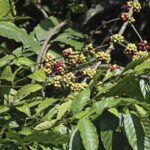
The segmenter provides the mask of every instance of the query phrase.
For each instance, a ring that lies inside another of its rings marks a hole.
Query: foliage
[[[150,150],[150,66],[149,45],[147,41],[143,39],[136,28],[136,25],[140,31],[146,32],[147,17],[145,21],[142,17],[147,15],[144,8],[149,9],[149,1],[142,2],[143,10],[141,11],[141,5],[136,0],[128,2],[116,0],[77,1],[54,1],[49,7],[49,1],[27,0],[22,3],[16,1],[0,0],[0,66],[0,149],[17,150],[17,149],[46,150],[116,150],[120,149],[127,150]],[[115,7],[120,8],[123,4],[123,9],[119,18],[109,19],[116,17],[119,12],[115,12]],[[142,37],[146,38],[150,35],[148,32]],[[34,7],[35,12],[33,14],[29,13]],[[124,29],[133,32],[124,33]],[[139,25],[141,18],[144,24]],[[134,23],[134,17],[137,21],[137,24]],[[96,20],[101,18],[100,23]],[[109,12],[113,10],[114,14]],[[108,30],[114,34],[108,33]],[[136,13],[141,12],[141,15]]]

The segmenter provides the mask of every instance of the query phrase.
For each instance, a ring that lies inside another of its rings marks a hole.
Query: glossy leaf
[[[97,132],[95,127],[92,123],[92,122],[87,119],[81,119],[78,124],[78,126],[80,133],[84,146],[86,150],[98,150],[98,146],[99,142]]]
[[[81,92],[74,96],[74,98],[71,108],[72,113],[75,114],[80,112],[84,107],[87,103],[90,98],[90,90],[88,89],[86,89],[82,91]]]

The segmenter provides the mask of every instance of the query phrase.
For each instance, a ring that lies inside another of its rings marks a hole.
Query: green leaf
[[[55,26],[59,24],[58,19],[53,16],[51,16],[41,21],[40,24],[37,25],[34,30],[32,34],[33,35],[35,35],[38,40],[38,41],[42,41],[45,40],[48,35],[48,31],[55,27]]]
[[[33,92],[39,91],[39,90],[43,88],[41,85],[37,84],[29,84],[24,86],[20,89],[19,90],[15,96],[14,99],[17,99],[15,100],[19,99],[20,100],[29,95]]]
[[[15,6],[13,0],[0,0],[0,18],[6,17],[10,17],[14,15],[15,13],[15,8],[14,10]]]
[[[145,135],[141,124],[139,118],[137,117],[133,114],[124,114],[123,117],[123,124],[126,135],[129,143],[133,150],[149,150],[149,147],[146,146],[148,146],[147,142],[148,142],[146,138],[145,140]]]
[[[58,144],[62,144],[66,142],[67,142],[69,137],[66,135],[57,133],[57,132],[44,133],[38,132],[36,134],[36,132],[32,134],[27,136],[24,138],[23,139],[24,141],[33,142],[38,142],[48,144],[52,144],[56,145]]]
[[[46,78],[46,75],[43,69],[40,69],[36,71],[32,74],[27,77],[31,78],[33,80],[40,82],[45,82]]]
[[[60,120],[66,113],[70,111],[70,106],[71,108],[72,101],[67,101],[69,102],[66,102],[61,105],[57,107],[58,111],[57,120]]]
[[[29,58],[23,57],[21,57],[15,60],[14,61],[13,63],[19,66],[25,67],[26,66],[31,67],[35,65],[35,63],[31,60]]]
[[[50,128],[55,124],[57,120],[52,120],[50,121],[45,121],[37,125],[34,129],[38,131],[45,130]]]
[[[113,135],[114,133],[117,129],[119,125],[119,119],[120,115],[116,117],[117,116],[113,114],[106,111],[101,117],[99,120],[100,120],[99,122],[100,130],[100,134],[102,142],[106,150],[113,150],[113,144],[114,146],[113,139],[114,141],[113,137],[114,139]]]
[[[5,113],[9,111],[9,107],[2,105],[0,107],[0,114]]]
[[[149,68],[150,64],[150,59],[145,60],[142,64],[141,64],[135,67],[134,72],[137,76],[138,75],[145,73],[143,72],[150,72],[150,66]]]
[[[140,81],[140,87],[142,94],[144,98],[147,102],[148,104],[150,101],[150,83],[147,83],[149,82],[142,79]]]
[[[1,79],[4,79],[8,81],[12,81],[13,80],[13,76],[12,71],[10,66],[6,66],[3,71],[1,77]]]
[[[114,107],[123,106],[127,106],[135,103],[136,102],[135,99],[127,98],[117,97],[119,98],[109,97],[111,98],[107,98],[100,100],[102,101],[96,102],[94,103],[90,110],[88,115],[91,116],[93,114],[92,118],[94,119],[101,115],[104,111],[104,110],[109,109]]]
[[[57,101],[56,99],[50,98],[46,98],[48,99],[44,99],[38,106],[36,110],[37,113],[39,113],[47,108]]]
[[[58,36],[53,40],[52,41],[52,42],[56,42],[65,43],[65,44],[73,47],[77,50],[81,50],[83,48],[84,44],[83,43],[78,41],[74,39],[69,38],[72,36],[67,33],[63,33],[61,34]]]
[[[75,114],[79,113],[85,106],[90,98],[90,89],[86,89],[82,91],[76,95],[75,95],[71,108],[72,113]]]
[[[14,24],[10,22],[4,21],[6,22],[0,22],[0,36],[8,38],[8,39],[12,39],[16,41],[16,42],[20,42],[26,47],[31,47],[33,52],[36,52],[34,53],[38,54],[40,47],[39,43],[35,41],[32,37],[29,36],[25,30],[18,27]]]
[[[78,126],[80,133],[84,146],[86,150],[98,150],[99,141],[98,138],[97,132],[95,127],[92,123],[92,122],[86,119],[81,119],[78,124]]]
[[[31,116],[31,112],[29,107],[28,104],[24,104],[24,105],[20,107],[16,107],[16,109],[24,113],[28,116],[30,117]]]
[[[4,56],[4,57],[0,59],[0,67],[2,67],[10,63],[15,57],[12,55],[8,55]]]
[[[143,96],[140,89],[139,82],[136,77],[132,74],[128,74],[128,75],[121,79],[111,88],[109,90],[106,94],[108,95],[106,96],[120,96],[124,95],[138,100],[141,101],[145,100],[143,98]],[[128,87],[127,85],[128,82]]]

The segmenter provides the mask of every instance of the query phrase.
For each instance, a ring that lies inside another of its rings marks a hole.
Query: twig
[[[46,17],[47,19],[48,15],[45,10],[41,7],[42,6],[36,3],[33,3],[42,14],[45,19]]]
[[[124,33],[128,25],[128,21],[124,22],[119,31],[118,34],[121,35]],[[114,50],[114,45],[112,42],[106,51],[106,53],[109,53],[107,54],[111,53],[112,50]],[[128,13],[129,17],[132,17],[133,13],[133,7],[130,8]],[[96,69],[101,65],[101,61],[97,62],[93,67],[95,69]],[[84,82],[88,79],[86,78],[82,81]],[[134,2],[138,2],[138,0],[134,0]]]
[[[49,45],[48,44],[49,40],[57,33],[59,29],[63,27],[63,26],[67,24],[67,21],[66,20],[64,21],[52,29],[50,29],[50,30],[47,37],[44,42],[42,46],[38,56],[37,59],[36,64],[39,64],[40,64],[43,58],[44,58],[47,51],[48,46],[51,46]],[[35,71],[38,70],[39,66],[37,65],[35,67]]]
[[[138,32],[134,25],[132,24],[131,26],[141,41],[143,41],[142,37],[141,36]]]

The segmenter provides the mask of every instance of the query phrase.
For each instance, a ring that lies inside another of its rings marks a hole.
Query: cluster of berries
[[[52,68],[55,57],[53,54],[49,53],[47,53],[44,59],[44,62],[43,67],[44,71],[48,74],[51,74],[52,72]]]
[[[58,61],[54,62],[54,66],[53,64],[54,68],[54,74],[59,75],[60,75],[64,74],[66,66],[64,62],[65,61]]]
[[[143,40],[139,42],[138,45],[139,50],[144,51],[148,51],[150,47],[147,41],[145,40]]]
[[[63,55],[64,61],[57,61],[57,57],[56,59],[53,54],[49,53],[47,53],[44,60],[43,67],[44,70],[49,76],[50,77],[49,84],[50,85],[57,89],[61,89],[63,88],[68,89],[72,92],[77,92],[82,90],[88,86],[89,85],[85,82],[81,82],[81,83],[77,80],[78,78],[71,72],[67,73],[69,70],[70,65],[71,65],[74,67],[79,66],[77,65],[82,64],[91,58],[94,58],[94,62],[96,60],[106,63],[109,63],[111,59],[111,58],[110,54],[108,54],[102,51],[96,51],[96,50],[93,46],[93,44],[89,44],[83,49],[82,53],[81,51],[75,51],[71,48],[68,48],[62,51]],[[85,68],[82,73],[83,77],[87,77],[88,79],[92,79],[96,73],[96,70],[91,68]],[[67,64],[69,65],[68,68],[66,64]],[[89,81],[90,80],[86,81],[89,82]]]
[[[49,53],[47,53],[44,60],[43,67],[44,71],[48,74],[54,73],[56,75],[60,75],[64,74],[66,66],[64,61],[55,61],[55,56],[53,54]]]
[[[142,8],[140,3],[139,2],[135,2],[131,0],[129,1],[124,5],[122,7],[123,12],[122,12],[120,17],[122,20],[122,21],[126,22],[127,20],[129,24],[133,24],[135,21],[134,17],[130,17],[129,14],[129,10],[132,6],[134,12],[138,12],[136,13],[140,12],[140,11]]]
[[[130,1],[127,2],[127,6],[129,7],[133,7],[134,12],[140,13],[138,12],[140,12],[142,8],[140,3],[139,2],[135,2],[130,0]]]
[[[128,57],[129,55],[129,57],[134,55],[137,51],[137,46],[133,43],[129,43],[129,45],[128,43],[124,52]]]
[[[85,49],[84,54],[87,56],[91,55],[89,56],[95,56],[93,55],[97,52],[96,51],[92,43],[91,43],[89,44],[85,47]]]
[[[135,60],[136,60],[142,57],[147,56],[148,56],[148,53],[145,51],[139,51],[134,54],[132,59]]]
[[[113,34],[110,38],[111,42],[114,43],[120,43],[124,41],[124,36],[123,36],[119,34]]]
[[[96,59],[101,61],[105,63],[109,63],[111,61],[111,57],[110,54],[109,54],[105,52],[101,51],[102,52],[97,52],[95,55]]]
[[[127,12],[123,12],[122,14],[121,12],[121,17],[120,17],[123,22],[129,21],[128,22],[129,24],[133,24],[135,21],[134,17],[129,17],[129,13]]]
[[[96,70],[91,68],[87,68],[83,70],[83,74],[89,78],[93,78],[96,73]]]
[[[79,52],[81,51],[73,51],[73,49],[71,48],[67,48],[69,49],[65,49],[63,52],[63,55],[66,61],[75,66],[79,65],[77,64],[81,64],[85,62],[86,62],[86,58],[84,54],[82,53]]]
[[[88,84],[85,82],[81,82],[83,83],[72,83],[70,87],[71,91],[74,92],[78,92],[88,87]]]

